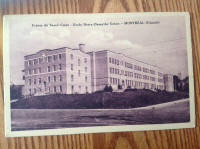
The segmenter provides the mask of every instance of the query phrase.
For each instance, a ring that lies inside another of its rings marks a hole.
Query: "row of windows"
[[[110,78],[110,84],[120,84],[120,80],[117,78]]]
[[[155,89],[156,88],[156,84],[152,84],[146,83],[135,81],[135,87],[142,87],[140,88],[144,87],[146,89],[150,89],[148,88]],[[134,87],[134,81],[132,80],[128,80],[124,81],[126,82],[122,81],[122,86],[123,84],[124,82],[126,86],[129,86]],[[119,85],[120,83],[120,79],[116,78],[110,78],[110,84],[115,84]],[[161,88],[159,87],[163,85],[159,85],[158,88]]]
[[[62,66],[60,63],[58,66],[54,65],[52,67],[50,66],[47,67],[47,72],[55,71],[60,70],[62,70]],[[39,69],[28,70],[28,75],[37,74],[41,73],[41,68],[37,68]],[[71,66],[71,70],[75,69],[74,68],[72,63]],[[87,67],[85,67],[85,72],[87,72]],[[79,69],[79,73],[80,75],[80,71]]]
[[[155,81],[155,77],[151,77],[150,75],[150,80],[153,81]]]
[[[155,71],[154,70],[150,70],[150,73],[155,75]]]
[[[74,75],[71,75],[71,81],[74,81]],[[88,82],[88,77],[85,77],[85,82]]]
[[[149,77],[151,81],[155,81],[155,77],[151,77],[150,75],[150,77],[146,75],[143,75],[143,79],[148,80],[149,80]],[[142,79],[142,75],[137,73],[135,73],[135,78],[137,78]]]
[[[130,80],[126,80],[126,85],[129,86],[134,86],[134,81]]]
[[[62,92],[63,91],[62,86],[56,86],[58,87],[54,86],[51,88],[52,87],[45,88],[45,91],[49,90],[47,91],[50,92],[51,92],[51,89],[54,93],[58,92]],[[29,94],[31,94],[29,95],[38,93],[42,92],[42,89],[41,88],[35,89],[37,88],[33,89],[29,89]]]
[[[71,92],[72,94],[75,93],[74,86],[73,84],[71,87]],[[87,94],[88,90],[88,87],[86,85],[85,87],[85,91]],[[79,92],[81,92],[82,87],[81,86],[77,87],[79,88]]]
[[[142,70],[141,66],[134,65],[134,69],[140,71],[142,71]],[[143,72],[149,73],[149,69],[147,68],[145,68],[143,67]],[[150,69],[150,73],[155,75],[155,71]]]
[[[144,68],[143,66],[143,72],[149,73],[149,69],[148,68]]]
[[[42,58],[32,59],[34,60],[28,60],[28,66],[33,65],[40,64],[45,61],[45,57],[44,54]],[[56,61],[57,60],[61,60],[62,58],[62,54],[57,54],[59,55],[48,56],[47,58],[47,62],[49,62],[53,60]]]
[[[55,71],[60,70],[62,70],[62,65],[60,64],[58,65],[53,65],[52,67],[50,66],[47,67],[47,72]],[[38,74],[42,73],[42,69],[40,68],[36,69],[30,70],[32,69],[28,70],[28,75],[37,74]]]
[[[45,88],[45,91],[49,90],[47,91],[50,92],[51,92],[52,89],[53,93],[55,93],[60,92],[60,94],[63,90],[62,86],[54,86],[51,88],[52,87]],[[42,92],[42,89],[41,88],[35,89],[37,88],[33,89],[29,89],[29,94],[32,95],[30,94],[35,94],[39,92]],[[72,84],[71,88],[71,92],[74,93],[74,87]],[[85,87],[85,91],[87,94],[88,90],[88,88],[86,85]],[[79,86],[79,92],[81,92],[81,86]]]
[[[28,66],[33,65],[40,64],[45,61],[45,57],[44,54],[42,58],[41,58],[30,60],[28,60]],[[56,61],[57,60],[61,60],[62,58],[62,54],[59,54],[57,55],[48,56],[47,58],[47,62]],[[73,61],[74,57],[73,54],[70,54],[70,57]],[[80,67],[81,62],[80,58],[79,60],[78,58],[78,64]],[[87,58],[84,58],[84,62],[87,63]]]
[[[56,65],[53,65],[53,67],[49,66],[47,68],[47,72],[51,72],[53,69],[53,71],[57,71],[57,69]],[[62,70],[62,65],[60,63],[58,66],[58,70]]]
[[[136,87],[142,87],[142,82],[140,82],[136,81],[135,84]]]
[[[116,64],[114,65],[119,65],[119,60],[113,58],[109,58],[109,63]]]
[[[133,77],[133,72],[125,71],[125,76],[132,77]]]
[[[149,76],[143,75],[143,79],[148,80],[149,80]]]
[[[134,65],[134,69],[139,71],[143,70],[141,68],[141,66]]]
[[[135,73],[135,78],[137,78],[142,79],[142,75],[141,74]]]
[[[71,64],[71,70],[74,70],[74,66],[75,65]],[[87,67],[85,67],[85,72],[87,72]],[[79,71],[80,71],[80,70],[79,69]]]
[[[74,55],[72,54],[70,54],[70,59],[73,60],[74,59]],[[81,59],[78,59],[78,64],[80,67],[81,63]],[[84,58],[84,62],[87,63],[87,58]]]
[[[119,60],[109,57],[109,63],[116,64],[114,65],[119,65]],[[125,62],[125,67],[127,68],[129,68],[133,69],[133,65],[130,63]],[[124,63],[123,61],[122,61],[120,61],[120,65],[122,65],[123,67]]]
[[[47,79],[47,81],[45,81],[40,78],[38,78],[38,81],[36,78],[32,79],[29,79],[28,83],[30,86],[33,82],[34,86],[35,84],[39,84],[44,83],[45,86],[46,84],[46,82],[52,82],[50,81],[56,82],[57,81],[57,77],[55,76],[51,77],[53,78],[52,81],[50,76],[48,76]],[[62,81],[62,75],[59,75],[58,77],[58,81]]]
[[[133,77],[133,72],[132,72],[121,70],[121,74],[120,74],[120,70],[119,69],[110,67],[110,74],[116,74],[124,75],[129,77]]]
[[[130,68],[133,69],[133,64],[125,62],[125,66],[126,68]]]
[[[119,74],[119,69],[110,67],[110,74]]]

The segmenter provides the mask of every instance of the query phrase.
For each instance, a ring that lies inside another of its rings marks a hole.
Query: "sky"
[[[10,64],[10,73],[11,82],[17,85],[24,84],[24,80],[22,80],[22,71],[24,68],[24,56],[27,55],[32,54],[44,49],[54,49],[64,47],[78,48],[78,43],[85,43],[85,52],[104,50],[109,50],[124,54],[128,56],[157,66],[163,69],[164,73],[177,75],[179,71],[182,73],[184,79],[188,74],[187,49],[185,19],[181,16],[176,16],[172,17],[168,16],[144,17],[124,17],[116,16],[115,18],[105,17],[74,17],[70,18],[66,17],[49,17],[43,18],[32,15],[27,17],[18,17],[10,19],[9,34]],[[110,25],[97,26],[73,26],[73,23],[79,24],[88,23],[106,23]],[[143,21],[144,24],[123,25],[127,22],[139,21]],[[146,21],[158,21],[158,24],[145,24]],[[50,24],[59,24],[59,26],[50,26]],[[61,24],[68,24],[71,26],[61,26]],[[109,24],[118,23],[120,25],[111,25]],[[44,25],[41,27],[34,27],[37,25]],[[45,28],[44,24],[48,24]]]

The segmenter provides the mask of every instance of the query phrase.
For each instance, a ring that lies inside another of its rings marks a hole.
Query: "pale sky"
[[[97,18],[93,17],[85,18],[79,18],[75,17],[70,19],[65,19],[60,17],[51,19],[50,17],[43,19],[32,16],[26,17],[21,17],[13,18],[10,22],[9,32],[10,62],[11,82],[15,84],[24,84],[21,70],[24,70],[24,55],[32,54],[44,49],[54,49],[64,47],[78,48],[78,43],[84,43],[85,45],[86,52],[102,50],[109,50],[121,53],[123,53],[128,56],[163,68],[165,74],[166,73],[177,75],[180,70],[184,77],[188,75],[187,52],[185,21],[184,17],[179,16],[175,17],[169,17],[165,16],[159,17],[138,17],[126,18],[122,17],[117,19],[113,19],[102,17]],[[73,23],[95,23],[93,22],[100,23],[120,22],[120,25],[94,26],[73,26]],[[32,27],[32,24],[62,24],[60,23],[72,25],[68,27],[64,26],[65,27]],[[123,25],[127,21],[159,21],[159,24],[145,24]]]

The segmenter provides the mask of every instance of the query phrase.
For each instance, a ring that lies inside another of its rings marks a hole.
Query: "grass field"
[[[14,109],[118,109],[131,108],[142,107],[174,101],[189,98],[189,94],[188,93],[180,92],[171,92],[161,91],[155,92],[150,90],[140,89],[141,90],[136,90],[128,92],[114,92],[110,93],[106,92],[99,93],[83,94],[57,94],[41,96],[35,96],[28,98],[24,99],[20,99],[15,102],[11,102],[11,108]]]
[[[45,129],[66,128],[75,127],[98,126],[124,125],[148,124],[159,124],[188,122],[190,121],[189,104],[189,99],[182,99],[184,100],[175,101],[168,103],[160,104],[152,106],[144,107],[140,108],[124,109],[13,109],[11,112],[12,131],[23,130],[36,130]]]

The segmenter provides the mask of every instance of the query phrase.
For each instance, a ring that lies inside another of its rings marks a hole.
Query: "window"
[[[78,58],[78,66],[80,66],[81,62],[80,58],[79,60]]]
[[[62,86],[59,86],[59,92],[62,92]]]
[[[39,92],[43,91],[41,90],[43,89],[39,88]]]
[[[154,70],[150,70],[150,73],[155,75],[155,71]]]
[[[28,74],[31,75],[31,70],[30,71],[29,69]]]
[[[72,84],[71,88],[72,94],[74,91],[74,86]]]
[[[53,90],[54,88],[54,93],[56,93],[56,86],[54,86],[54,87]]]
[[[110,76],[110,82],[112,85],[112,78]]]
[[[114,59],[112,57],[112,64],[114,64]]]
[[[109,58],[109,63],[111,63],[111,58]]]
[[[32,60],[28,60],[28,65],[29,67],[32,63]]]
[[[48,82],[52,81],[51,80],[49,75],[48,78]]]
[[[34,65],[38,64],[37,63],[37,59],[34,59],[33,62]]]
[[[62,56],[60,53],[58,56],[59,60],[61,60]]]
[[[62,81],[62,75],[59,75],[59,80]]]
[[[75,76],[71,75],[71,81],[74,81],[74,77]]]
[[[36,89],[34,89],[34,94],[36,94]]]
[[[87,58],[84,58],[84,62],[87,63]]]
[[[51,91],[49,86],[48,91],[50,92]]]
[[[79,92],[81,92],[81,86],[79,86]]]
[[[88,90],[88,87],[87,86],[85,88],[87,94]]]
[[[36,69],[34,69],[34,74],[36,74]]]
[[[63,65],[59,64],[59,70],[62,70],[62,66]]]
[[[43,59],[41,58],[39,58],[39,64],[41,64]]]
[[[71,70],[73,70],[73,64],[71,64]]]
[[[39,67],[38,72],[41,73],[41,68],[40,69]]]
[[[85,72],[87,72],[87,67],[85,67]]]
[[[73,54],[70,54],[70,57],[72,61],[73,59]]]
[[[80,70],[78,70],[78,76],[82,75],[81,74]]]
[[[53,71],[56,71],[56,67],[57,66],[53,65]]]
[[[39,80],[39,84],[43,83],[42,82],[40,77]]]
[[[29,85],[31,85],[31,79],[29,79]]]
[[[50,72],[50,66],[48,66],[47,69],[48,72]]]
[[[119,65],[119,60],[117,60],[117,65]]]
[[[53,55],[53,59],[55,62],[56,59],[56,55]]]
[[[56,82],[56,76],[53,77],[54,82]]]
[[[85,77],[85,82],[87,82],[87,77]]]
[[[34,79],[34,84],[36,84],[36,79]]]
[[[51,60],[51,56],[48,56],[47,61],[48,62],[52,61]]]

